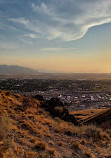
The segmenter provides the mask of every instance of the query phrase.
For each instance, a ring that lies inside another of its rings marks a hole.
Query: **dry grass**
[[[70,144],[72,144],[72,148],[75,149],[81,149],[81,145],[79,141],[77,140],[75,140],[75,141]]]
[[[41,141],[36,141],[34,147],[35,150],[40,151],[45,150],[47,145],[45,142]]]
[[[4,116],[2,117],[0,117],[0,152],[1,158],[3,154],[7,152],[6,151],[12,146],[12,134],[10,129],[11,125],[11,122],[9,118]]]
[[[17,95],[12,94],[14,93],[6,93],[4,90],[3,95],[0,92],[0,115],[2,116],[0,120],[0,150],[1,156],[4,156],[4,158],[25,158],[23,157],[30,158],[60,158],[65,157],[65,158],[77,156],[82,158],[89,158],[87,157],[94,158],[99,157],[99,155],[106,156],[110,156],[111,150],[110,146],[111,138],[111,133],[110,129],[104,130],[93,125],[88,126],[84,126],[78,127],[64,121],[57,117],[53,119],[45,110],[41,108],[39,103],[37,100],[27,99],[29,98],[23,99],[24,97]],[[22,107],[22,103],[28,108],[22,108],[22,110],[17,110],[18,105]],[[12,143],[6,143],[7,145],[4,143],[8,141]],[[61,108],[55,110],[62,110]],[[5,145],[8,148],[4,148]]]
[[[73,111],[69,113],[73,115],[79,120],[84,120],[90,118],[88,117],[93,117],[93,116],[105,111],[107,110],[105,109],[86,109],[88,110],[85,110]]]
[[[59,123],[59,126],[56,126],[55,129],[56,132],[63,133],[69,136],[73,136],[77,135],[77,134],[79,130],[80,129],[72,124],[61,121]]]
[[[87,149],[84,154],[84,158],[95,158],[95,156],[91,151],[90,149]]]
[[[105,132],[100,128],[97,127],[93,125],[89,125],[91,126],[82,126],[80,132],[82,135],[88,138],[92,138],[93,141],[96,142],[100,140],[101,140],[105,141],[103,140],[108,141],[110,140],[110,138],[109,134]]]

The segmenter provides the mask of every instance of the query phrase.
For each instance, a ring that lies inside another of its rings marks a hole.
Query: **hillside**
[[[110,128],[111,130],[111,108],[107,108],[109,109],[92,109],[77,111],[71,112],[71,114],[75,116],[80,124],[95,124],[101,127],[107,129],[105,128]]]
[[[63,105],[57,101],[53,100],[47,102],[38,96],[32,97],[27,97],[11,93],[13,92],[4,91],[0,90],[0,157],[3,158],[62,158],[97,158],[95,157],[102,158],[111,158],[111,131],[107,130],[103,131],[102,129],[92,125],[86,126],[74,126],[72,119],[70,121],[69,118],[73,118],[68,114],[68,112]],[[54,104],[52,109],[50,110],[48,109],[52,106],[52,102]],[[53,112],[58,113],[54,115]],[[55,104],[57,102],[58,105]]]
[[[39,72],[38,71],[30,68],[20,66],[14,65],[0,65],[0,74],[9,75],[15,75],[19,74],[24,75],[28,74],[29,75],[35,75]]]

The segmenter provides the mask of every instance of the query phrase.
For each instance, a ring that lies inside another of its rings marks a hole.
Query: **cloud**
[[[39,49],[39,51],[44,52],[52,52],[50,53],[55,52],[74,52],[74,51],[78,49],[76,48],[69,48],[55,47],[51,47],[47,48],[43,48]]]
[[[50,12],[48,8],[45,3],[42,2],[40,5],[41,6],[38,6],[33,3],[32,4],[32,8],[35,12],[39,12],[41,15],[41,13],[44,14],[48,14],[49,16]]]
[[[31,34],[25,34],[22,36],[27,37],[34,39],[38,38],[37,37],[35,34],[29,33]]]
[[[38,37],[34,34],[30,33],[26,34],[23,34],[23,35],[19,37],[19,40],[25,43],[26,44],[32,45],[33,43],[33,41],[32,40],[37,38]]]
[[[19,24],[24,26],[25,28],[38,34],[37,37],[42,38],[44,38],[50,40],[57,39],[61,39],[67,41],[69,41],[79,39],[83,37],[91,27],[111,22],[111,0],[92,0],[94,1],[88,0],[77,0],[79,1],[73,0],[63,0],[65,1],[57,0],[53,0],[51,1],[47,1],[47,3],[42,2],[32,3],[31,6],[34,15],[32,18],[28,19],[28,17],[13,18],[9,19],[11,21],[15,23],[19,23]],[[29,34],[26,36],[32,38],[36,38],[36,35]]]
[[[32,45],[33,44],[31,40],[30,39],[26,39],[22,37],[18,38],[21,39],[19,40],[25,43],[25,44]]]
[[[12,51],[16,51],[14,50],[18,49],[18,46],[10,43],[7,43],[3,44],[5,43],[0,43],[0,53],[5,52]]]
[[[25,19],[27,18],[21,17],[19,18],[13,18],[7,19],[12,22],[21,24],[21,25],[25,26],[25,28],[38,33],[40,32],[39,28],[35,25],[37,24],[35,24],[29,20]]]

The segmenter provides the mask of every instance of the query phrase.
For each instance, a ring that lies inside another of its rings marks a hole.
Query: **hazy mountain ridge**
[[[62,73],[62,72],[60,73],[47,71],[47,73],[44,69],[43,71],[29,68],[16,65],[0,65],[0,78],[24,78],[31,79],[29,78],[37,79],[35,78],[44,79],[60,79],[77,80],[103,80],[105,79],[110,80],[111,78],[111,73]]]
[[[7,74],[8,76],[8,74],[12,75],[16,74],[20,74],[27,75],[25,74],[35,75],[39,73],[37,70],[29,68],[16,65],[0,65],[0,74]]]

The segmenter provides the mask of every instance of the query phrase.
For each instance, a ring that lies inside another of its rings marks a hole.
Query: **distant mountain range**
[[[67,79],[72,80],[70,79],[79,80],[102,80],[106,79],[111,80],[111,73],[60,73],[47,71],[47,73],[45,70],[41,71],[43,70],[38,70],[29,68],[16,65],[0,65],[0,78],[30,78],[37,79],[35,78],[40,79]]]
[[[37,70],[25,67],[14,65],[0,65],[0,74],[7,74],[5,75],[11,74],[9,75],[16,74],[20,74],[27,75],[25,74],[35,75],[39,73]]]

